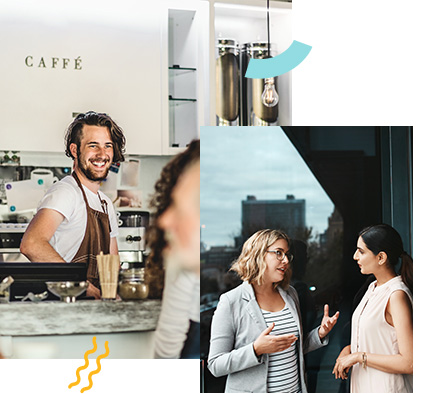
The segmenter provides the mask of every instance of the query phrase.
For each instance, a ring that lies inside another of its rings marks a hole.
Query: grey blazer
[[[268,353],[258,358],[253,349],[253,343],[267,326],[264,319],[260,308],[257,302],[253,288],[249,283],[243,281],[241,285],[221,296],[212,321],[210,348],[208,359],[208,368],[215,377],[228,375],[225,392],[250,392],[267,393]],[[302,331],[301,316],[299,312],[299,300],[295,289],[290,286],[287,292],[279,288],[279,292],[294,318],[299,324],[300,333],[298,351],[299,349],[299,367],[302,392],[307,392],[305,377],[304,354],[326,345],[328,341],[327,337],[321,342],[318,333],[319,327],[314,329],[304,337]]]

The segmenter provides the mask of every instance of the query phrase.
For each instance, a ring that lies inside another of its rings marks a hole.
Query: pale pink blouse
[[[377,281],[372,282],[355,311],[352,317],[351,348],[351,352],[363,352],[377,354],[393,355],[399,353],[396,332],[395,328],[386,322],[385,316],[385,312],[388,301],[392,293],[399,290],[405,291],[412,303],[412,294],[399,275],[380,286],[377,286]],[[351,376],[351,392],[365,392],[372,393],[376,392],[387,393],[397,393],[412,392],[413,388],[412,375],[393,374],[384,372],[371,367],[364,368],[358,363],[353,366]]]

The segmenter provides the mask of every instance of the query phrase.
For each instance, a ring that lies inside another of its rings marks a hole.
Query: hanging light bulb
[[[275,81],[274,77],[269,78],[264,78],[264,89],[261,98],[263,105],[267,107],[273,107],[277,105],[279,101],[279,96],[275,88]],[[267,27],[268,49],[268,58],[272,57],[271,56],[270,49],[270,35],[269,4],[269,0],[267,0]]]
[[[273,77],[271,78],[266,78],[264,81],[265,83],[263,92],[261,98],[264,105],[268,107],[273,107],[277,105],[279,101],[279,96],[275,88],[275,81]]]

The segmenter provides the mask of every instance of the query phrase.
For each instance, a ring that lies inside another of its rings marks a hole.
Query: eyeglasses
[[[275,253],[276,255],[277,260],[282,261],[283,261],[286,256],[288,260],[290,263],[293,259],[293,255],[289,253],[285,253],[284,251],[280,250],[272,250],[274,251],[269,250],[266,252],[271,253]]]

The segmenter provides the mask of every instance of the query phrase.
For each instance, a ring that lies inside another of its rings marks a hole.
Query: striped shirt
[[[283,351],[269,354],[268,370],[267,387],[268,393],[288,392],[301,392],[301,387],[298,364],[298,359],[297,344],[300,335],[298,326],[286,304],[283,310],[276,312],[270,312],[262,310],[263,316],[268,327],[275,322],[274,328],[269,335],[294,334],[298,339],[287,349]]]

